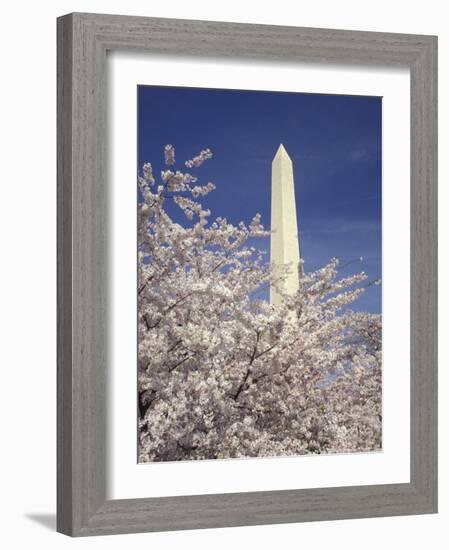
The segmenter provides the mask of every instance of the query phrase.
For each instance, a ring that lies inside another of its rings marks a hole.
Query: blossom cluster
[[[269,238],[257,213],[249,224],[232,225],[222,216],[211,221],[211,212],[197,200],[215,189],[213,184],[193,185],[197,178],[181,171],[167,169],[162,172],[160,185],[156,185],[151,164],[146,163],[138,180],[140,194],[138,232],[139,277],[138,340],[139,462],[367,451],[380,449],[382,421],[381,392],[381,316],[350,311],[350,306],[364,291],[367,278],[365,273],[342,278],[338,277],[338,260],[334,258],[321,269],[308,274],[300,264],[300,288],[295,295],[284,294],[281,305],[275,307],[259,296],[273,284],[282,294],[282,279],[292,266],[274,270],[258,247],[249,245],[257,238]],[[176,223],[168,213],[167,201],[172,201],[186,216],[185,224]],[[189,168],[197,167],[213,155],[207,148],[185,164]],[[165,148],[166,165],[172,166],[176,157],[172,145]]]
[[[197,167],[201,166],[205,161],[211,158],[212,158],[212,154],[211,150],[207,148],[208,149],[201,150],[201,152],[196,156],[191,159],[186,161],[185,164],[187,168]]]

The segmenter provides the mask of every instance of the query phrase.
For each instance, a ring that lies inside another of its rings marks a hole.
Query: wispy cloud
[[[349,157],[353,162],[366,161],[371,160],[372,156],[369,151],[365,148],[355,148],[351,150]]]
[[[349,233],[353,234],[368,233],[378,233],[381,229],[381,220],[361,220],[339,219],[330,220],[322,219],[317,219],[313,220],[304,220],[302,224],[301,235],[312,234],[342,234]]]

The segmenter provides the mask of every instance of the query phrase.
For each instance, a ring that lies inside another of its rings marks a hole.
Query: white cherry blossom
[[[248,244],[248,239],[269,238],[257,213],[249,224],[232,225],[223,217],[211,218],[211,212],[197,201],[214,190],[215,184],[193,185],[195,177],[178,170],[163,170],[161,184],[156,187],[151,164],[146,163],[139,178],[138,250],[139,264],[138,301],[139,462],[346,452],[377,450],[381,448],[382,411],[381,402],[381,315],[353,312],[348,308],[363,292],[368,283],[366,273],[345,277],[338,276],[338,260],[334,258],[322,269],[309,273],[300,264],[300,288],[294,296],[284,295],[282,304],[274,307],[259,296],[272,284],[278,285],[287,270],[273,270],[263,252]],[[166,201],[172,201],[185,215],[185,224],[176,223],[167,212]],[[196,168],[213,155],[207,148],[185,165]],[[165,149],[166,164],[172,166],[176,154],[172,145]]]

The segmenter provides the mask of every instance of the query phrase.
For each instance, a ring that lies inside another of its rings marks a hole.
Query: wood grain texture
[[[71,252],[72,244],[71,221],[72,217],[71,176],[72,157],[71,152],[72,104],[72,58],[71,54],[72,34],[71,18],[58,19],[57,68],[57,94],[58,98],[57,117],[57,138],[58,142],[57,161],[57,314],[58,321],[57,338],[57,485],[57,500],[58,504],[57,527],[59,531],[69,533],[72,525],[72,504],[73,500],[72,485],[72,384],[71,380],[72,370],[72,326],[71,322],[72,308],[72,263]],[[60,512],[63,503],[64,513]]]
[[[74,536],[277,523],[430,513],[437,511],[437,102],[437,39],[431,36],[365,32],[88,14],[71,14],[58,19],[58,507],[57,531]],[[106,156],[106,52],[111,49],[190,56],[268,59],[291,63],[301,61],[408,66],[411,74],[411,483],[352,487],[119,500],[106,501],[106,389],[108,360],[107,351],[107,256],[108,233]]]

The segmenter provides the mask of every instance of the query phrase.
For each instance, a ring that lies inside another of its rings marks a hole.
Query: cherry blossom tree
[[[282,281],[291,266],[275,270],[253,242],[268,235],[257,213],[250,223],[230,224],[224,216],[212,220],[210,212],[199,202],[216,188],[213,183],[198,185],[196,176],[185,170],[198,168],[213,155],[208,148],[186,162],[184,169],[175,170],[175,150],[170,144],[165,147],[165,167],[157,184],[150,162],[145,164],[138,180],[140,196],[138,218],[139,287],[138,352],[139,462],[344,452],[377,450],[381,448],[381,316],[354,312],[348,308],[364,291],[368,283],[366,273],[345,277],[338,277],[338,260],[334,258],[320,270],[308,273],[300,265],[300,288],[295,295],[283,295],[282,304],[275,307],[263,299],[263,291],[273,284],[282,294]],[[185,224],[176,223],[167,212],[169,200],[185,215]]]

